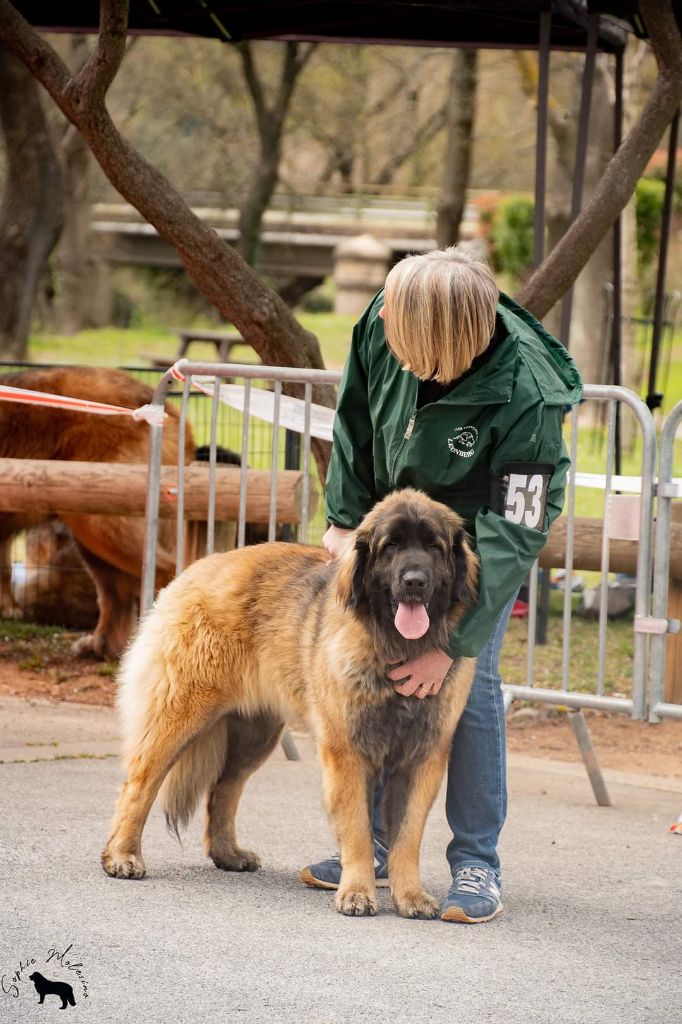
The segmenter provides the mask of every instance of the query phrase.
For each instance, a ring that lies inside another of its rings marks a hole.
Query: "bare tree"
[[[443,177],[437,209],[437,243],[440,248],[455,244],[458,240],[461,222],[464,212],[470,172],[473,143],[473,129],[477,84],[478,55],[476,50],[456,49],[453,56],[446,116],[447,139]]]
[[[255,111],[259,143],[259,157],[253,169],[250,188],[241,206],[239,219],[240,237],[238,248],[245,260],[252,266],[256,265],[259,245],[262,220],[278,181],[282,149],[282,137],[285,122],[296,83],[316,47],[315,43],[303,44],[292,42],[285,42],[279,77],[272,98],[268,99],[265,83],[258,71],[252,43],[243,42],[237,47],[241,56],[244,76]]]
[[[31,318],[37,291],[48,258],[58,239],[62,224],[62,185],[60,169],[35,79],[23,62],[7,49],[0,47],[0,121],[6,149],[6,177],[4,197],[0,211],[0,354],[5,358],[24,360],[26,356]]]
[[[323,362],[317,339],[298,323],[284,302],[258,278],[237,252],[219,238],[216,232],[198,218],[167,179],[121,137],[105,106],[106,95],[125,54],[128,4],[119,0],[101,0],[100,29],[95,50],[80,70],[73,75],[46,40],[25,20],[7,0],[0,0],[0,38],[28,67],[48,91],[60,109],[81,132],[110,182],[142,215],[178,253],[187,272],[207,299],[241,332],[266,364],[322,368]],[[316,401],[333,406],[333,389],[325,386],[316,388]],[[328,446],[318,444],[315,451],[322,474],[325,470]]]

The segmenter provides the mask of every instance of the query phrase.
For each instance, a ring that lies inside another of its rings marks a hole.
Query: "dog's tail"
[[[71,986],[68,986],[68,990],[66,994],[66,998],[68,1002],[71,1006],[75,1006],[76,1004],[75,1000]]]
[[[168,773],[163,783],[159,794],[169,832],[180,841],[179,829],[187,826],[203,794],[210,789],[219,778],[225,764],[227,753],[228,723],[224,717],[207,729],[185,749]]]
[[[123,739],[122,758],[125,771],[129,776],[136,758],[158,732],[158,725],[177,696],[177,682],[167,656],[169,638],[165,633],[162,618],[153,610],[142,621],[136,637],[123,656],[119,672],[117,703]],[[203,793],[212,787],[222,772],[227,756],[228,721],[225,717],[207,727],[186,746],[165,777],[159,792],[169,831],[179,839],[179,828],[188,824]],[[157,605],[161,605],[168,594],[168,589],[157,598]]]

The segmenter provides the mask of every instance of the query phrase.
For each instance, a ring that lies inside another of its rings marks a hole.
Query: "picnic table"
[[[156,353],[149,353],[141,352],[140,356],[151,363],[155,368],[166,369],[172,365],[178,360],[187,356],[190,345],[196,342],[210,342],[215,348],[218,362],[223,363],[231,362],[231,354],[235,347],[249,344],[238,332],[196,329],[184,329],[177,332],[179,340],[178,348],[175,356],[167,356]]]

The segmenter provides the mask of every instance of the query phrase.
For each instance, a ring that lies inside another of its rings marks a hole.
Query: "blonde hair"
[[[486,264],[467,251],[455,246],[406,257],[393,267],[386,278],[384,293],[385,313],[385,333],[389,347],[404,368],[423,380],[431,379],[444,383],[458,378],[470,367],[473,360],[487,348],[494,330],[496,305],[499,295],[492,273]]]

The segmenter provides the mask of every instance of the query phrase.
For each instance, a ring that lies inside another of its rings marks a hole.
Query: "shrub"
[[[509,195],[500,201],[494,215],[491,235],[493,260],[495,268],[498,272],[509,274],[516,278],[522,278],[532,266],[533,258],[534,224],[534,202],[530,197],[522,195]]]
[[[665,188],[664,182],[655,178],[643,178],[638,181],[636,188],[636,224],[638,269],[643,272],[650,266],[656,255],[659,243]]]

